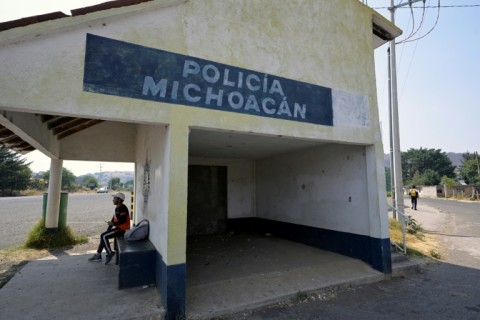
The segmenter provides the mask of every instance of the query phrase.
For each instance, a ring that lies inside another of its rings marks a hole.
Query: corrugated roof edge
[[[28,17],[10,21],[0,23],[0,32],[3,31],[47,21],[70,17],[62,12],[55,12],[34,16]],[[111,1],[105,2],[95,5],[71,10],[72,16],[78,16],[88,14],[94,12],[116,8],[134,5],[146,2],[154,1],[152,0],[118,0],[116,1]]]

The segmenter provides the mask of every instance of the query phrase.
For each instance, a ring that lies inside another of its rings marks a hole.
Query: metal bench
[[[155,247],[149,240],[135,241],[129,242],[122,238],[116,238],[114,244],[116,251],[116,264],[119,265],[119,289],[156,284],[156,256],[157,252]]]

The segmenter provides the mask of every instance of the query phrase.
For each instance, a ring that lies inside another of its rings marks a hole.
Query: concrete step
[[[421,272],[421,262],[411,259],[409,259],[406,255],[404,260],[393,262],[393,254],[392,257],[392,277],[397,277],[404,276],[410,274]]]
[[[394,263],[405,261],[409,259],[405,254],[393,252],[391,254],[392,265]]]

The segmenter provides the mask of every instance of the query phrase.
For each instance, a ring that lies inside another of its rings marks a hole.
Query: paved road
[[[437,199],[430,199],[426,198],[419,200],[419,205],[423,204],[438,210],[444,215],[444,226],[432,232],[439,235],[445,251],[445,259],[459,265],[480,269],[480,203],[476,202],[471,202]]]
[[[426,228],[428,232],[436,233],[443,245],[441,253],[445,260],[426,265],[423,272],[405,277],[353,288],[340,292],[326,293],[311,297],[308,302],[283,304],[221,318],[225,320],[265,320],[269,319],[284,320],[296,319],[367,320],[399,320],[403,319],[414,320],[434,319],[439,320],[480,320],[480,258],[478,251],[480,236],[480,203],[467,203],[456,201],[429,199],[421,199],[417,211],[410,210],[406,202],[406,214],[416,217]]]
[[[43,196],[31,196],[27,197],[12,197],[0,198],[0,218],[2,222],[0,225],[0,237],[1,235],[0,249],[4,249],[8,247],[19,245],[23,243],[32,227],[38,222],[42,215],[42,210]],[[84,235],[91,236],[100,234],[105,228],[105,221],[110,219],[114,211],[111,194],[68,194],[67,219],[67,224],[80,235]],[[126,192],[126,199],[125,203],[130,209],[130,194]]]

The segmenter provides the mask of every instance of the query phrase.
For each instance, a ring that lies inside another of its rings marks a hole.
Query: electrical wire
[[[415,16],[413,11],[413,7],[412,9],[410,4],[411,15],[412,23],[412,29],[408,37],[407,38],[407,39],[411,38],[414,34],[415,26]]]
[[[438,23],[440,14],[440,10],[441,6],[440,4],[441,0],[438,0],[438,4],[437,17],[435,22],[431,29],[425,34],[423,36],[413,39],[402,41],[398,42],[397,44],[409,43],[410,42],[417,41],[423,38],[424,38],[434,30]]]
[[[418,32],[422,29],[424,21],[425,21],[426,9],[426,0],[424,0],[423,3],[423,7],[421,20],[418,28],[412,35],[412,37],[418,33],[416,32]],[[411,11],[413,15],[413,8],[411,8]]]
[[[412,33],[410,33],[410,35],[404,39],[403,39],[398,42],[395,43],[398,44],[399,44],[407,41],[411,39],[422,29],[424,21],[425,21],[426,8],[426,1],[424,0],[423,3],[424,7],[423,7],[421,20],[417,30],[416,29],[414,33],[412,28]],[[411,11],[411,15],[414,16],[413,9],[411,5],[410,4]]]
[[[476,7],[480,7],[480,4],[473,4],[469,5],[445,5],[439,6],[442,8],[461,8]],[[390,7],[372,7],[372,9],[390,9]],[[420,9],[424,7],[414,6],[412,6],[412,8],[416,9]],[[427,6],[424,8],[438,8],[438,6]],[[399,7],[394,10],[401,9],[408,9],[405,7]]]

